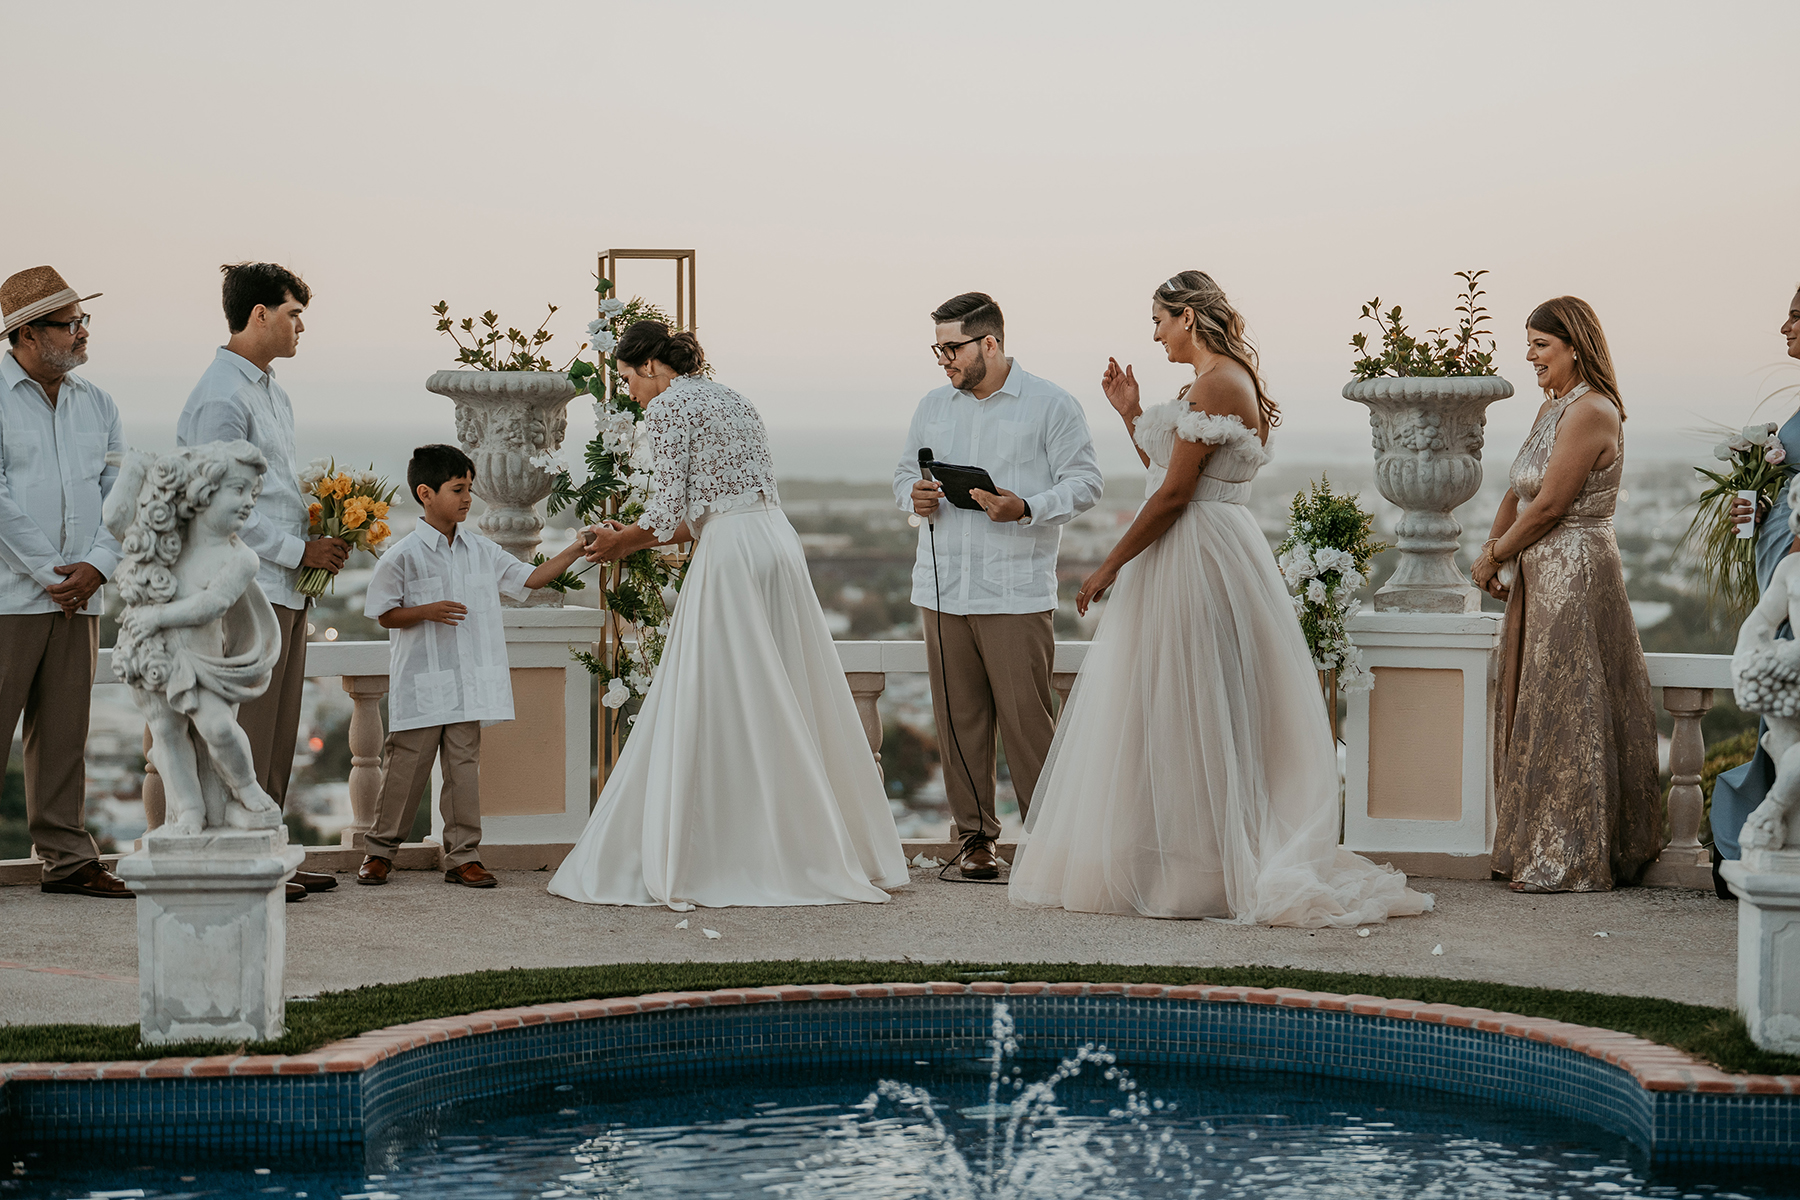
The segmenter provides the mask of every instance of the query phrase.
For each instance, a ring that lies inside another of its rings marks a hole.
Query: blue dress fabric
[[[1775,781],[1775,764],[1759,743],[1767,724],[1758,723],[1759,744],[1752,761],[1720,774],[1714,782],[1710,819],[1714,841],[1723,859],[1734,860],[1741,856],[1739,837],[1744,820],[1763,800]],[[1800,464],[1800,411],[1795,412],[1777,432],[1788,457],[1782,485],[1770,513],[1757,532],[1755,558],[1759,593],[1767,588],[1775,570],[1789,550],[1794,536],[1788,527],[1791,510],[1787,488]],[[1776,636],[1792,640],[1793,629],[1785,622]]]

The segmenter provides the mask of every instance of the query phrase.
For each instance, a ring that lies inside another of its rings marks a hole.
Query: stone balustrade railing
[[[1729,656],[1648,654],[1650,677],[1675,723],[1669,762],[1673,786],[1669,799],[1670,841],[1645,882],[1667,886],[1710,887],[1709,867],[1697,836],[1703,811],[1700,775],[1705,750],[1700,725],[1717,692],[1732,689]],[[337,678],[354,703],[349,729],[351,764],[348,785],[353,818],[340,837],[344,848],[358,848],[373,819],[380,782],[380,756],[385,736],[380,705],[388,690],[389,652],[386,642],[317,642],[308,647],[308,670],[314,678]],[[872,752],[879,758],[883,726],[878,706],[891,675],[925,674],[928,664],[923,641],[848,641],[835,643]],[[565,757],[567,806],[558,798],[536,809],[493,815],[484,843],[572,843],[562,830],[577,829],[586,815],[578,797],[592,798],[588,748],[571,744]],[[515,668],[525,670],[554,668],[579,630],[536,629],[536,641],[511,644]],[[1057,643],[1053,679],[1054,688],[1065,701],[1089,646],[1084,642]],[[35,860],[16,860],[15,868],[32,861],[32,870],[0,868],[0,882],[35,883]],[[566,695],[572,708],[581,681],[576,667],[567,685],[553,684],[552,691]],[[591,737],[599,714],[591,710],[570,712],[569,727],[581,721]],[[111,682],[107,651],[102,651],[97,683]]]

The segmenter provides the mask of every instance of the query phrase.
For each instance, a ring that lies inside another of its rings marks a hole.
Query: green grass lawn
[[[1740,1017],[1730,1010],[1659,1000],[1478,982],[1260,967],[1210,968],[1084,964],[930,964],[829,961],[770,961],[708,964],[660,963],[489,971],[360,988],[288,1003],[286,1036],[270,1042],[244,1045],[205,1043],[150,1048],[137,1043],[138,1027],[76,1025],[0,1026],[0,1061],[75,1062],[232,1053],[292,1055],[376,1028],[497,1008],[661,992],[787,985],[987,980],[1283,987],[1469,1006],[1626,1032],[1681,1049],[1731,1072],[1800,1075],[1800,1057],[1770,1054],[1755,1048]]]

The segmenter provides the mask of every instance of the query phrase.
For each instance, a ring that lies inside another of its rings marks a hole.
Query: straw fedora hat
[[[100,293],[80,297],[52,267],[40,266],[16,273],[0,284],[0,317],[4,324],[0,334],[8,333],[22,325],[45,316],[70,304],[99,297]]]

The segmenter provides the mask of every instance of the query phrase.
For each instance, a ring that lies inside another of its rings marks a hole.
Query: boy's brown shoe
[[[473,888],[491,888],[497,886],[498,878],[486,870],[479,861],[464,864],[447,870],[445,874],[446,881]]]
[[[357,883],[364,885],[381,885],[386,883],[392,868],[391,860],[370,855],[365,857],[357,872]]]

